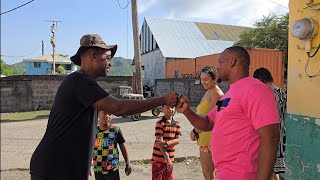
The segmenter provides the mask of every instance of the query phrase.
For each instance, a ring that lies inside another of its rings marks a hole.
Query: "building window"
[[[41,68],[41,62],[34,62],[34,68]]]
[[[66,70],[71,70],[71,64],[66,64]]]

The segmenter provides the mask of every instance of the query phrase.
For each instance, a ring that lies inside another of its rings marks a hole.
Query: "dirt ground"
[[[29,165],[31,156],[42,137],[45,131],[47,123],[47,119],[40,120],[36,120],[19,122],[1,123],[1,180],[30,180],[29,169]],[[120,168],[121,180],[144,180],[151,179],[151,167],[150,160],[152,156],[152,149],[154,141],[154,128],[156,121],[161,117],[152,117],[151,112],[143,113],[143,118],[139,121],[133,121],[129,118],[124,118],[118,117],[113,120],[113,123],[120,127],[126,139],[126,144],[132,165],[132,172],[130,176],[126,176],[124,172],[124,167]],[[176,149],[176,159],[177,163],[174,164],[174,180],[184,180],[188,179],[197,180],[203,179],[200,164],[198,158],[199,151],[196,144],[190,140],[189,133],[193,127],[185,118],[182,114],[177,113],[174,118],[181,123],[182,131],[182,135],[180,139],[180,143]],[[123,157],[120,155],[120,161],[123,161]]]
[[[177,180],[199,180],[203,179],[202,176],[199,159],[197,158],[189,158],[185,160],[174,164],[174,171],[173,169],[174,175],[174,179]],[[132,167],[132,173],[128,176],[125,175],[124,170],[124,166],[121,167],[120,171],[121,175],[120,175],[122,180],[150,180],[151,178],[151,165],[150,163],[146,164],[142,164],[138,163],[140,164],[133,164]],[[94,179],[93,177],[92,180]]]

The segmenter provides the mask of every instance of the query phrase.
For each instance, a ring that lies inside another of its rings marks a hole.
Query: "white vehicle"
[[[122,98],[125,99],[144,99],[143,95],[139,94],[134,94],[130,93],[126,94],[127,93],[123,94],[122,93]],[[161,111],[161,107],[157,107],[151,110],[154,117],[155,115],[155,117],[159,116],[159,115]],[[137,121],[141,119],[141,113],[139,113],[137,114],[131,115],[131,119],[135,121]]]

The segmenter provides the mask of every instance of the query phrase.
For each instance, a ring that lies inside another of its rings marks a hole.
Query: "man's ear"
[[[96,59],[95,54],[90,54],[91,60],[96,61]]]
[[[89,49],[87,52],[90,57],[90,59],[96,61],[95,52],[94,53],[93,49]]]
[[[229,62],[230,66],[230,67],[234,67],[235,66],[237,62],[237,58],[236,57],[232,57]]]

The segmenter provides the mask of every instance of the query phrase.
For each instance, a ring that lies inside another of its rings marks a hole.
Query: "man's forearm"
[[[275,161],[278,148],[278,144],[279,140],[273,138],[271,139],[272,138],[268,139],[261,140],[259,147],[258,158],[258,170],[256,178],[256,180],[269,180],[274,166]]]
[[[122,108],[123,113],[122,111],[121,113],[125,115],[130,115],[143,112],[153,108],[155,108],[164,104],[165,104],[165,100],[164,97],[153,97],[155,98],[150,98],[142,100],[132,100],[124,99],[120,100],[120,107],[128,106],[132,108]]]
[[[213,125],[207,117],[208,116],[200,115],[199,115],[193,111],[190,108],[183,113],[192,125],[196,128],[202,131],[211,131],[213,127]]]

